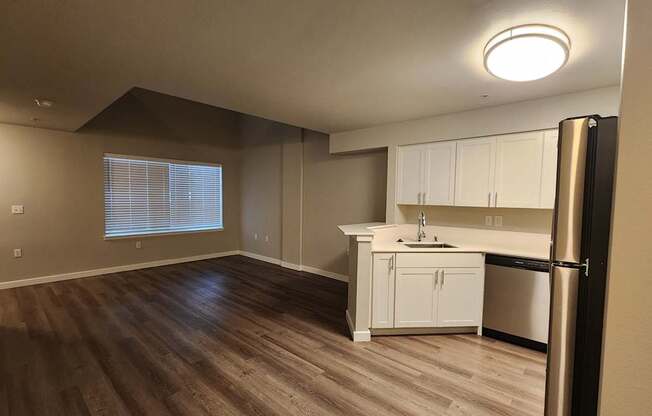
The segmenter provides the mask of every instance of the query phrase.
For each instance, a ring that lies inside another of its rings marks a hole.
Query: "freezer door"
[[[553,256],[551,260],[555,262],[580,263],[581,249],[584,193],[585,175],[589,126],[590,118],[579,118],[560,122],[560,129],[556,202],[553,226]]]
[[[551,294],[550,327],[548,343],[547,371],[546,380],[545,416],[571,416],[573,374],[578,291],[580,273],[580,269],[561,267],[553,265],[551,271]]]

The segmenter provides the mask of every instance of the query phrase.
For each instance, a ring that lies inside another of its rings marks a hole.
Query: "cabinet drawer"
[[[419,267],[436,267],[440,268],[447,267],[484,267],[484,253],[439,253],[397,253],[396,258],[396,267],[400,268]]]

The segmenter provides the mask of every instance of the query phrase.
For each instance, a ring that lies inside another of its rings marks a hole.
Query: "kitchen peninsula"
[[[369,341],[372,335],[389,335],[435,333],[482,333],[485,253],[543,260],[548,260],[550,235],[542,234],[457,227],[431,226],[424,227],[425,237],[417,241],[417,224],[400,224],[368,223],[338,226],[341,232],[349,237],[349,286],[346,318],[354,342]]]

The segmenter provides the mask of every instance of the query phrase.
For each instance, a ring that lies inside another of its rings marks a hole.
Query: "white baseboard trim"
[[[258,260],[270,263],[277,265],[281,265],[281,260],[274,258],[246,251],[240,250],[238,254]]]
[[[347,309],[345,314],[347,323],[353,342],[369,342],[371,339],[371,333],[369,330],[363,331],[355,331],[348,309]]]
[[[158,260],[154,261],[88,270],[50,275],[16,280],[5,282],[0,282],[0,290],[19,287],[42,284],[102,275],[149,268],[216,258],[234,255],[241,255],[277,265],[297,271],[304,271],[345,282],[348,282],[348,276],[319,269],[313,267],[285,262],[274,258],[240,250],[234,250],[232,251],[220,252],[180,258]]]
[[[280,265],[285,268],[291,269],[297,271],[301,271],[303,270],[301,265],[296,264],[283,261],[281,261]]]
[[[29,278],[4,282],[0,282],[0,290],[5,289],[34,285],[81,278],[104,275],[114,273],[143,269],[154,267],[176,264],[203,260],[234,255],[240,254],[238,250],[224,252],[212,253],[180,258],[158,260],[154,261],[125,265],[81,271]]]
[[[326,277],[345,282],[348,282],[348,276],[341,274],[324,270],[309,266],[302,265],[302,271],[320,275]]]
[[[309,266],[296,264],[283,261],[282,260],[262,255],[241,250],[239,253],[244,256],[274,264],[286,268],[298,271],[303,271],[314,274],[345,282],[348,282],[348,276],[341,274],[324,270]]]

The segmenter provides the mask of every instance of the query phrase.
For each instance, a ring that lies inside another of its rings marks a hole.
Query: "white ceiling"
[[[617,84],[620,77],[621,48],[625,0],[354,0],[156,0],[59,1],[5,0],[0,11],[0,122],[75,130],[134,86],[321,131],[334,132]],[[562,70],[546,79],[527,83],[511,83],[491,77],[482,66],[482,49],[487,40],[502,29],[524,23],[548,23],[566,30],[572,41],[571,59]],[[35,97],[54,99],[57,104],[52,110],[39,109],[33,103]]]

